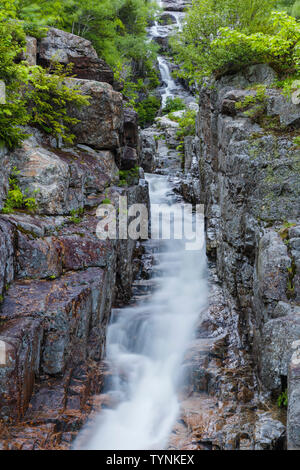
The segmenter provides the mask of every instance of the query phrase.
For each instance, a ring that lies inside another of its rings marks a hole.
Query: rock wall
[[[23,192],[36,198],[38,207],[34,214],[18,211],[0,216],[0,340],[6,351],[6,363],[0,365],[0,447],[12,449],[31,449],[61,447],[67,446],[86,418],[91,407],[90,396],[99,392],[103,383],[102,362],[105,350],[106,331],[113,303],[129,301],[136,268],[136,242],[129,240],[100,240],[95,233],[99,220],[95,210],[107,197],[117,207],[119,194],[128,197],[129,203],[149,203],[148,188],[142,173],[130,187],[119,186],[119,169],[130,169],[139,164],[140,152],[136,113],[124,108],[122,95],[112,88],[113,77],[109,67],[100,60],[89,42],[78,37],[52,28],[46,37],[27,50],[31,63],[48,65],[53,55],[62,63],[74,62],[77,78],[68,80],[69,86],[79,86],[83,93],[90,96],[90,106],[82,110],[69,109],[69,113],[82,121],[72,129],[76,137],[74,146],[58,148],[55,141],[36,129],[27,129],[31,136],[14,153],[0,148],[0,210],[4,206],[9,186],[9,178],[14,166],[19,170],[18,181]]]
[[[249,68],[234,76],[227,76],[200,91],[200,108],[197,120],[197,136],[195,141],[200,185],[200,202],[205,205],[207,250],[217,264],[217,273],[224,286],[229,300],[237,308],[243,347],[251,352],[255,366],[260,390],[275,399],[288,387],[289,400],[288,411],[288,447],[300,448],[299,413],[299,370],[297,350],[300,338],[300,287],[299,283],[300,265],[300,151],[293,139],[299,134],[300,120],[300,106],[283,97],[279,90],[271,88],[277,74],[264,64]],[[266,85],[266,95],[263,101],[263,114],[255,120],[238,105],[251,93],[255,98],[258,82]],[[191,181],[187,186],[191,189]]]

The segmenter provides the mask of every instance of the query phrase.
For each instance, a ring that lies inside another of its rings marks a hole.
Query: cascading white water
[[[180,380],[180,366],[187,347],[192,338],[196,321],[206,305],[207,291],[205,275],[206,265],[205,248],[201,251],[185,251],[185,240],[150,240],[147,244],[157,257],[155,269],[159,272],[159,277],[153,279],[157,284],[157,288],[149,299],[139,301],[137,305],[116,311],[108,332],[107,358],[116,372],[114,379],[114,390],[118,395],[119,403],[115,408],[102,411],[91,428],[80,447],[86,449],[121,450],[165,449],[170,433],[178,415],[180,406],[177,394]],[[165,176],[148,175],[152,208],[152,220],[156,220],[154,212],[158,207],[154,205],[163,203],[170,204],[174,195],[171,190],[171,185]],[[179,210],[174,216],[181,218]],[[168,217],[168,210],[162,217]]]
[[[155,288],[153,293],[140,299],[135,305],[114,311],[107,337],[107,360],[115,373],[108,394],[117,404],[110,409],[103,410],[95,420],[84,430],[75,443],[75,448],[86,449],[123,450],[164,449],[167,445],[170,434],[180,410],[178,391],[181,379],[180,368],[186,350],[193,336],[195,324],[206,305],[207,299],[205,246],[201,251],[186,251],[185,240],[149,240],[145,245],[146,249],[155,256],[155,264],[151,281]],[[173,204],[175,196],[171,185],[166,176],[154,175],[147,175],[150,192],[152,223],[159,223],[155,213],[158,208],[157,204]],[[161,88],[162,106],[166,104],[167,97],[184,92],[181,86],[177,85],[171,75],[167,60],[163,56],[158,56],[159,69],[165,86]],[[167,36],[170,31],[170,25],[162,26],[157,21],[149,30],[150,38]],[[176,19],[178,28],[184,14],[171,12]],[[182,211],[177,207],[174,217],[182,220]],[[168,220],[170,211],[166,208],[162,213],[162,218]],[[205,230],[203,226],[197,228]]]
[[[165,105],[168,97],[172,97],[174,93],[178,88],[178,87],[175,82],[171,75],[169,67],[166,61],[163,57],[159,56],[158,56],[157,60],[158,60],[159,67],[162,79],[163,83],[164,81],[165,86],[161,91],[162,105],[162,109]]]

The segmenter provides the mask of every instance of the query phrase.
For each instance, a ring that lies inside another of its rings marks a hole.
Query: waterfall
[[[152,254],[155,261],[150,282],[153,292],[139,299],[134,305],[114,311],[107,337],[107,359],[114,373],[108,392],[114,403],[110,409],[103,410],[83,432],[75,444],[75,448],[103,450],[136,450],[163,449],[167,447],[170,434],[179,414],[180,406],[178,391],[182,379],[181,366],[185,353],[193,337],[196,322],[207,304],[206,265],[205,247],[198,251],[186,251],[185,240],[150,240],[144,244],[146,251]],[[149,174],[147,177],[150,193],[152,223],[159,223],[156,214],[158,204],[163,204],[162,219],[167,219],[169,215],[168,207],[175,202],[173,187],[167,176]],[[163,107],[168,97],[185,91],[173,80],[166,58],[159,56],[158,62],[164,86],[161,90]],[[149,30],[151,37],[164,36],[163,27],[156,22]],[[183,216],[178,207],[174,212],[175,221]],[[176,19],[177,25],[181,22],[182,16],[170,11]],[[204,231],[203,220],[198,230]],[[190,228],[195,225],[195,219]]]
[[[180,366],[187,348],[192,338],[195,324],[201,312],[206,306],[207,298],[205,249],[199,252],[185,251],[185,240],[149,240],[146,244],[147,249],[154,253],[157,276],[152,279],[157,286],[150,298],[142,299],[135,305],[116,311],[109,328],[107,342],[107,358],[116,372],[111,393],[117,397],[118,405],[114,408],[102,411],[93,424],[81,449],[121,450],[164,449],[173,426],[179,413],[178,386],[180,382]],[[164,175],[147,175],[152,206],[152,221],[157,220],[154,213],[159,204],[172,204],[174,197],[171,184]],[[168,217],[168,209],[161,217]],[[181,217],[178,211],[174,217]]]

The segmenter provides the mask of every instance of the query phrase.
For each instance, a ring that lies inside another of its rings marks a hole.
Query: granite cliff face
[[[122,95],[112,88],[113,75],[110,69],[97,55],[89,42],[79,37],[51,28],[47,37],[38,42],[28,38],[27,56],[32,64],[48,65],[53,54],[63,64],[74,62],[77,78],[68,80],[69,86],[79,86],[83,93],[90,96],[90,106],[82,110],[70,109],[69,113],[81,121],[72,131],[76,137],[74,146],[58,148],[55,141],[33,128],[27,129],[30,136],[19,149],[9,153],[4,147],[0,151],[0,210],[4,205],[12,169],[19,170],[18,181],[22,191],[35,195],[38,207],[34,214],[16,211],[12,214],[0,215],[0,339],[6,350],[6,363],[0,365],[0,446],[5,449],[35,449],[65,446],[80,427],[88,414],[90,396],[100,391],[103,379],[101,360],[105,353],[106,331],[112,305],[128,301],[136,269],[137,243],[131,240],[98,240],[96,229],[99,219],[96,215],[96,209],[105,198],[117,206],[119,195],[127,196],[130,203],[148,203],[148,188],[142,173],[128,186],[119,185],[119,170],[132,168],[139,163],[139,143],[136,112],[124,108]]]
[[[200,181],[199,202],[205,204],[207,249],[210,256],[216,260],[217,274],[222,283],[228,300],[238,311],[242,347],[252,355],[253,365],[258,382],[258,390],[267,396],[275,398],[287,388],[289,397],[287,424],[287,434],[288,448],[300,448],[299,424],[300,420],[299,395],[299,385],[300,291],[299,279],[300,269],[300,208],[299,204],[300,188],[300,151],[294,141],[295,136],[299,134],[300,108],[271,86],[277,76],[270,67],[258,65],[249,68],[234,76],[227,76],[200,91],[200,106],[197,122],[197,135],[194,143],[196,150],[199,175],[187,177],[183,187],[190,199],[194,193],[191,182]],[[265,85],[265,95],[259,119],[252,119],[240,106],[246,96],[256,96],[255,88],[258,83]]]

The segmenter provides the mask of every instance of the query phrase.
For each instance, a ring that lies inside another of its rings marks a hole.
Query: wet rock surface
[[[90,96],[90,106],[80,110],[68,110],[82,122],[71,131],[75,134],[75,145],[64,146],[33,127],[25,130],[31,135],[18,150],[10,152],[0,147],[0,210],[4,205],[9,187],[9,179],[14,166],[18,172],[18,184],[22,192],[37,201],[37,209],[32,213],[22,209],[0,215],[0,329],[1,353],[5,351],[5,363],[0,363],[0,448],[12,450],[67,449],[92,410],[94,396],[101,391],[105,373],[103,362],[106,344],[106,332],[113,304],[128,302],[131,296],[132,284],[139,266],[138,258],[141,254],[138,241],[124,239],[116,240],[100,240],[96,231],[100,219],[97,215],[97,208],[107,199],[118,210],[119,196],[127,197],[129,204],[142,203],[149,205],[148,187],[141,172],[129,185],[119,185],[122,149],[130,147],[134,153],[134,165],[140,165],[140,150],[136,112],[124,108],[122,95],[112,89],[112,72],[97,56],[90,42],[50,27],[47,37],[37,43],[37,52],[28,40],[27,52],[32,62],[37,58],[38,64],[48,66],[54,54],[62,64],[74,63],[75,72],[80,78],[68,80],[69,86],[81,87],[82,92]]]
[[[226,296],[238,311],[238,321],[243,347],[249,350],[253,363],[253,370],[258,380],[257,390],[274,399],[286,390],[288,373],[293,353],[292,345],[300,338],[299,326],[298,240],[300,179],[299,166],[300,151],[293,141],[298,132],[298,120],[299,106],[293,104],[270,86],[276,74],[269,66],[260,65],[250,67],[236,75],[216,80],[214,90],[203,89],[200,93],[200,107],[197,122],[197,138],[196,153],[200,178],[199,202],[205,204],[207,250],[211,257],[216,260],[217,273],[224,286]],[[254,122],[242,111],[237,112],[236,102],[243,102],[243,97],[254,92],[253,84],[261,82],[266,88],[264,115],[259,122]],[[293,446],[296,441],[295,405],[289,404],[287,421],[288,447]],[[292,383],[297,383],[294,371]],[[273,121],[273,128],[265,124]],[[270,429],[266,434],[273,434]]]

